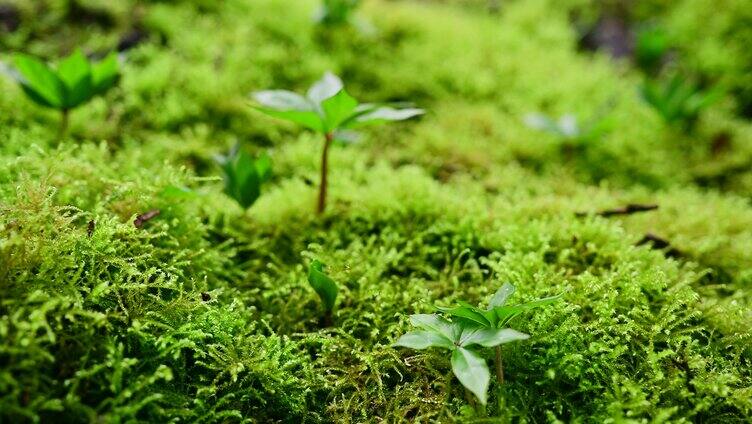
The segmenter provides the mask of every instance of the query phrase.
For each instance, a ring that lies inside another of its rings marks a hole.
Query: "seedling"
[[[227,156],[221,156],[216,159],[222,168],[225,187],[224,192],[236,201],[242,208],[247,209],[253,205],[260,196],[262,184],[266,182],[271,176],[271,160],[267,155],[263,155],[255,159],[236,145]]]
[[[487,309],[475,307],[465,302],[460,302],[454,307],[437,307],[437,309],[445,314],[472,325],[476,325],[488,329],[499,329],[507,326],[511,320],[525,311],[547,305],[561,298],[562,294],[512,306],[505,306],[506,302],[516,289],[513,284],[506,283],[492,296]],[[503,384],[504,379],[501,346],[496,346],[495,369],[499,383]]]
[[[586,123],[581,124],[575,116],[570,114],[566,114],[562,116],[557,120],[542,114],[536,113],[525,116],[524,121],[529,127],[546,132],[562,140],[566,143],[574,147],[581,148],[599,139],[611,130],[613,122],[609,117],[598,117],[593,119]]]
[[[315,17],[316,22],[323,25],[342,25],[352,23],[354,11],[360,4],[360,0],[322,0],[322,3]]]
[[[328,164],[329,149],[333,141],[351,137],[353,130],[366,126],[384,123],[390,121],[402,121],[423,114],[424,110],[415,108],[400,108],[387,105],[369,103],[361,104],[347,93],[340,78],[331,73],[327,73],[310,88],[305,96],[285,90],[272,90],[255,92],[253,96],[258,104],[257,109],[268,115],[293,122],[322,134],[324,139],[324,146],[321,159],[321,176],[317,208],[317,213],[323,213],[326,207]]]
[[[435,314],[417,314],[410,317],[412,325],[419,328],[419,330],[406,333],[397,340],[394,345],[415,349],[423,349],[431,347],[445,348],[451,351],[451,363],[452,371],[465,388],[474,394],[484,406],[487,402],[487,392],[489,384],[490,375],[486,361],[474,350],[480,347],[494,347],[514,341],[528,339],[528,335],[512,329],[483,328],[460,321],[449,321]]]
[[[325,264],[317,260],[313,260],[309,266],[308,281],[309,283],[319,296],[324,308],[323,323],[326,327],[333,325],[333,312],[339,288],[336,283],[324,272]]]
[[[493,296],[487,309],[477,308],[465,302],[459,302],[457,306],[448,308],[436,307],[439,311],[451,317],[451,322],[438,315],[419,314],[411,316],[411,323],[421,330],[407,333],[398,339],[395,345],[416,349],[424,349],[430,347],[440,347],[452,350],[451,363],[453,372],[463,386],[473,393],[484,406],[486,404],[490,375],[486,362],[475,350],[479,347],[494,347],[496,352],[495,369],[498,382],[502,385],[504,380],[500,345],[514,341],[528,339],[528,335],[509,328],[503,328],[516,316],[530,309],[543,306],[559,299],[561,295],[512,306],[505,306],[506,300],[515,292],[515,287],[507,282]]]
[[[87,102],[96,96],[104,93],[115,85],[119,77],[119,66],[117,56],[114,52],[101,61],[95,63],[86,58],[80,50],[76,51],[53,67],[31,56],[23,54],[16,54],[13,58],[16,72],[15,76],[24,91],[31,100],[42,106],[55,109],[61,112],[61,125],[58,139],[62,139],[67,129],[70,111]]]
[[[705,92],[693,83],[680,75],[676,74],[667,81],[663,82],[648,80],[642,85],[641,92],[643,99],[655,109],[668,124],[675,125],[686,131],[692,128],[701,112],[722,97],[722,91],[718,89]]]

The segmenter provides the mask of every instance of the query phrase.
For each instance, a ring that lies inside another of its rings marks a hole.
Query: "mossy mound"
[[[705,110],[691,134],[670,127],[636,94],[641,75],[627,63],[580,52],[570,14],[588,2],[512,1],[492,16],[466,2],[366,1],[360,13],[378,30],[368,34],[346,27],[325,31],[310,22],[316,1],[257,0],[141,2],[75,2],[111,18],[94,22],[70,20],[62,10],[68,2],[49,0],[35,20],[21,1],[21,27],[1,45],[50,57],[69,51],[73,40],[90,53],[110,48],[133,27],[147,35],[127,53],[120,87],[73,113],[70,136],[56,145],[57,115],[32,105],[8,77],[0,79],[0,422],[743,422],[752,415],[752,250],[752,172],[752,125],[738,114],[733,95]],[[409,328],[407,317],[457,300],[481,303],[504,282],[516,284],[520,301],[563,292],[563,300],[544,310],[524,315],[514,327],[533,336],[528,342],[505,346],[506,385],[492,389],[486,418],[470,408],[443,352],[397,350],[390,345]],[[316,136],[257,114],[247,103],[250,90],[274,87],[302,90],[329,68],[341,75],[355,96],[371,101],[413,101],[430,112],[422,119],[368,131],[359,145],[336,146],[331,153],[330,206],[322,217],[313,213],[320,141]],[[253,208],[245,212],[224,195],[214,158],[239,141],[249,150],[270,152],[275,175]],[[556,137],[527,128],[522,118],[531,111],[592,118],[607,108],[616,126],[598,142],[572,149]],[[342,285],[332,327],[322,327],[319,301],[306,282],[306,262],[315,257],[330,265],[331,277]],[[597,212],[630,203],[656,203],[659,210],[620,217],[600,217]],[[659,16],[696,13],[704,3],[685,1]],[[671,245],[639,244],[649,233]],[[135,227],[137,215],[156,210],[159,214]],[[718,133],[730,140],[723,150],[713,148]]]

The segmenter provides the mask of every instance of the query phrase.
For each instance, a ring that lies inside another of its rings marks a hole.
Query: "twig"
[[[636,213],[656,210],[660,207],[656,204],[627,204],[626,206],[618,208],[604,210],[596,213],[597,216],[607,217],[619,215],[628,215]],[[575,216],[581,217],[589,215],[587,212],[577,212]]]
[[[666,256],[672,257],[676,258],[682,256],[682,253],[677,249],[672,246],[669,241],[656,235],[652,233],[648,233],[635,244],[636,246],[647,245],[649,244],[652,249],[659,250],[665,250]]]
[[[145,223],[154,218],[160,214],[160,209],[154,209],[142,214],[137,216],[133,223],[136,228],[142,228]]]

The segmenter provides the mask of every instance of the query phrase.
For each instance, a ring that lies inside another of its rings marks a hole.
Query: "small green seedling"
[[[324,272],[325,264],[317,260],[313,260],[309,266],[308,281],[314,290],[319,296],[322,302],[324,309],[323,323],[326,327],[333,325],[333,312],[339,288],[336,283]]]
[[[709,106],[720,99],[723,93],[720,89],[715,89],[705,92],[686,78],[676,74],[665,82],[648,80],[641,87],[642,98],[655,109],[668,124],[677,126],[686,131],[690,130],[694,125],[701,112]]]
[[[423,349],[431,347],[438,347],[450,350],[452,371],[465,388],[474,394],[484,406],[487,402],[487,392],[490,378],[490,374],[486,362],[475,350],[479,347],[494,347],[514,341],[528,339],[528,335],[512,329],[483,328],[465,323],[458,320],[453,322],[447,320],[435,314],[417,314],[410,317],[412,325],[419,328],[419,330],[406,333],[397,340],[394,345],[415,349]]]
[[[610,131],[613,125],[612,120],[608,117],[597,117],[582,125],[575,116],[570,114],[566,114],[562,116],[557,120],[542,114],[535,113],[525,116],[524,120],[525,124],[531,128],[543,131],[556,137],[575,148],[581,148],[599,139]]]
[[[560,299],[561,295],[512,306],[505,305],[507,300],[515,291],[515,286],[506,282],[493,296],[487,309],[482,309],[463,302],[454,307],[436,307],[439,311],[451,317],[451,322],[437,315],[420,314],[411,316],[412,324],[421,329],[403,335],[394,345],[417,349],[424,349],[430,347],[442,347],[452,350],[452,370],[463,385],[475,395],[485,406],[490,376],[486,362],[471,348],[476,347],[494,347],[496,354],[495,369],[498,382],[502,385],[504,380],[501,353],[501,345],[509,342],[527,339],[528,335],[509,328],[504,328],[515,317],[528,310],[546,305]]]
[[[528,310],[544,306],[560,299],[562,295],[553,296],[525,303],[512,306],[505,305],[509,297],[514,293],[516,289],[514,285],[506,282],[493,296],[490,301],[487,309],[482,309],[471,305],[465,302],[458,302],[458,305],[454,307],[437,307],[438,310],[447,315],[465,322],[471,325],[476,325],[482,328],[493,329],[499,329],[505,327],[515,317]],[[496,347],[496,362],[495,367],[498,380],[503,384],[503,367],[501,353],[501,347]]]
[[[424,110],[415,108],[400,108],[373,103],[361,104],[347,93],[340,78],[330,73],[326,73],[323,78],[314,84],[304,96],[286,90],[272,90],[255,92],[253,96],[258,104],[257,109],[268,115],[293,122],[322,134],[324,138],[324,146],[321,159],[321,177],[317,207],[317,212],[322,214],[326,207],[328,164],[328,154],[330,146],[333,141],[351,137],[353,130],[366,126],[384,123],[390,121],[402,121],[423,114]]]
[[[360,4],[360,0],[322,0],[322,3],[316,14],[315,19],[318,24],[333,26],[348,24],[352,23],[354,11]]]
[[[263,155],[255,159],[236,145],[227,156],[221,156],[216,159],[222,168],[225,187],[224,192],[245,209],[247,209],[254,204],[261,194],[261,187],[271,176],[271,160],[268,155]]]
[[[24,91],[31,100],[42,106],[52,108],[61,112],[62,117],[59,138],[63,137],[67,129],[70,111],[87,102],[96,96],[104,93],[115,85],[119,77],[119,66],[116,53],[112,53],[100,62],[94,63],[87,59],[80,50],[76,51],[53,67],[31,56],[23,54],[14,54],[13,61],[16,72],[15,76]]]

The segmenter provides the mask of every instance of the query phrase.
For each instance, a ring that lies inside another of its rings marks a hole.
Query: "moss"
[[[138,3],[138,21],[150,36],[128,53],[120,87],[72,114],[71,137],[55,146],[56,116],[29,103],[9,79],[0,79],[0,369],[0,422],[469,422],[481,419],[467,405],[445,357],[435,351],[407,352],[389,345],[408,328],[407,315],[459,300],[481,302],[507,280],[518,287],[520,300],[564,292],[564,299],[545,311],[522,317],[514,326],[533,335],[531,341],[504,349],[507,383],[502,391],[492,390],[488,411],[496,420],[531,422],[743,422],[752,412],[750,230],[749,123],[737,117],[729,99],[704,112],[695,133],[672,131],[635,95],[641,76],[623,63],[579,52],[569,13],[579,2],[507,2],[499,15],[451,2],[365,2],[362,12],[379,30],[371,35],[344,28],[324,33],[309,21],[316,1],[230,0],[220,3],[184,1]],[[320,217],[313,215],[320,139],[256,113],[247,105],[246,93],[265,87],[305,88],[327,68],[341,73],[356,96],[375,101],[412,100],[431,112],[421,120],[367,131],[362,143],[331,150],[330,211]],[[26,22],[11,47],[49,55],[68,50],[69,33],[90,52],[114,43],[134,1],[111,7],[115,26],[88,30],[49,9],[35,22]],[[271,153],[275,175],[257,203],[246,212],[223,195],[214,156],[240,140],[246,149]],[[607,110],[616,128],[574,156],[557,138],[525,127],[526,113],[574,114],[585,120]],[[314,257],[327,263],[341,290],[332,328],[321,328],[319,301],[305,280],[305,263]],[[635,202],[659,204],[658,211],[604,219],[594,212]],[[635,244],[649,232],[666,239],[679,255]],[[189,187],[195,194],[181,198],[163,195],[168,186]],[[161,212],[138,229],[132,224],[137,215],[157,208]],[[730,140],[723,150],[712,148],[720,133]],[[686,3],[659,13],[685,14]]]

